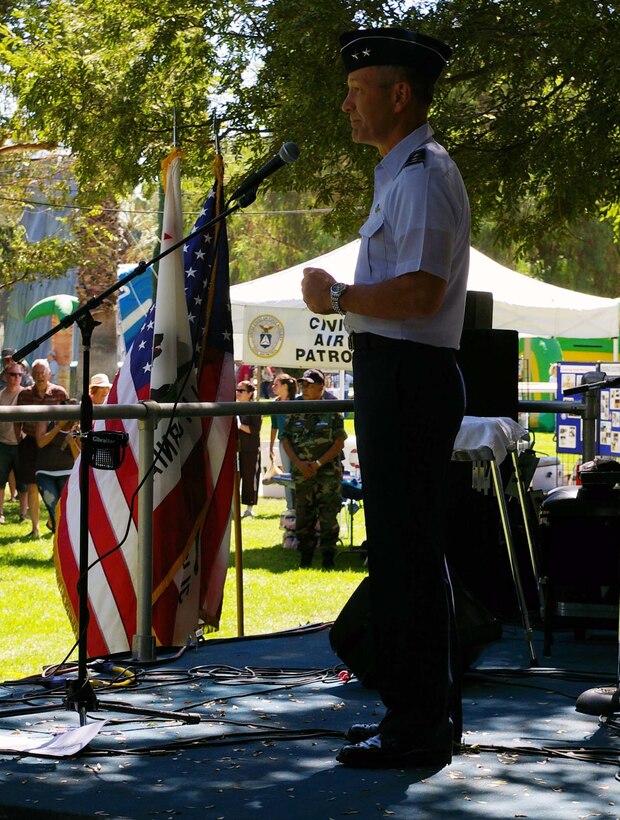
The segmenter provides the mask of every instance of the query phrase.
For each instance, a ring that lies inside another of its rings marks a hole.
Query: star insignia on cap
[[[364,49],[362,53],[364,57],[370,57],[370,53],[371,53],[370,49]]]
[[[359,59],[359,55],[356,51],[355,53],[351,53],[353,54],[351,55],[353,59],[357,60]]]

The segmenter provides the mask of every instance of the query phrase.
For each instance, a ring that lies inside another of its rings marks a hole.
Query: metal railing
[[[137,621],[132,650],[135,660],[154,660],[155,649],[152,628],[151,594],[152,586],[152,541],[153,473],[151,467],[156,454],[154,450],[154,432],[159,420],[173,417],[232,416],[241,412],[245,415],[276,415],[296,413],[341,412],[346,413],[354,410],[353,400],[332,400],[310,401],[290,400],[292,401],[230,402],[159,403],[150,400],[127,405],[94,405],[93,419],[137,419],[139,435],[138,447],[139,465],[138,484],[140,488],[138,499],[138,556]],[[595,432],[599,409],[597,393],[586,393],[584,402],[538,401],[518,401],[519,412],[542,412],[561,413],[569,409],[572,415],[581,415],[583,422],[583,461],[593,460],[595,451]],[[80,420],[81,410],[80,405],[51,405],[43,406],[0,407],[0,422],[42,421],[60,419]],[[242,562],[240,554],[236,554],[238,602],[238,633],[243,634]],[[240,545],[240,527],[236,528],[235,542]]]

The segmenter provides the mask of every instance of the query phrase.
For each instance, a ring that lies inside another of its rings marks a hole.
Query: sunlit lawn
[[[365,573],[362,557],[358,554],[339,556],[335,572],[320,570],[320,556],[316,556],[316,569],[298,570],[298,553],[282,548],[283,531],[280,527],[280,514],[286,505],[282,499],[260,499],[254,518],[242,519],[242,530],[244,635],[259,634],[294,628],[300,625],[334,620]],[[52,559],[52,536],[48,532],[39,540],[29,539],[30,522],[19,523],[17,503],[5,502],[6,523],[0,526],[0,681],[39,673],[44,666],[62,661],[74,644],[74,637],[61,600]],[[213,638],[237,636],[238,616],[234,549],[225,589],[221,628]],[[363,541],[363,511],[355,514],[355,545]],[[347,524],[343,513],[341,534],[345,545],[350,545]]]

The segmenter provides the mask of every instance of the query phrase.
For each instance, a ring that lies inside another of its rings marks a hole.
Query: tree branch
[[[21,151],[42,150],[52,150],[58,147],[56,143],[18,143],[8,145],[0,146],[0,154],[3,154]]]

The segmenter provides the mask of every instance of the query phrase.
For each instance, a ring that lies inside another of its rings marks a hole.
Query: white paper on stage
[[[465,416],[454,445],[452,459],[458,461],[484,461],[495,460],[496,464],[501,464],[508,452],[516,449],[518,442],[528,440],[528,431],[510,417],[487,417]]]
[[[5,733],[0,734],[0,752],[26,753],[52,757],[69,757],[76,754],[87,746],[105,725],[107,721],[97,721],[53,735],[42,734],[33,732]]]

